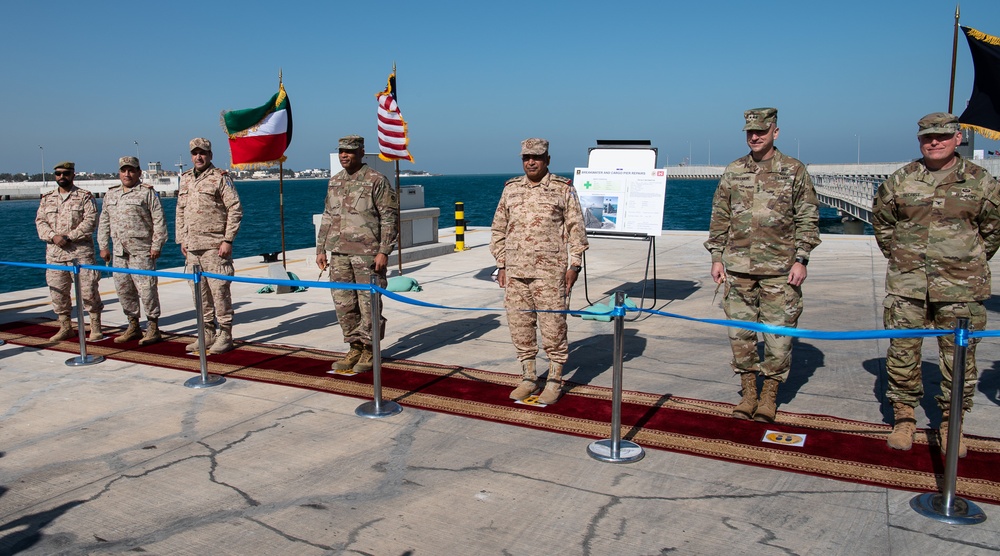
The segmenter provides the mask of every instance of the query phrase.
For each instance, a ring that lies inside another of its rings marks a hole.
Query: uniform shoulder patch
[[[521,179],[521,175],[517,177],[511,178],[506,181],[504,185],[505,187],[509,185],[514,185],[512,184],[520,183]]]

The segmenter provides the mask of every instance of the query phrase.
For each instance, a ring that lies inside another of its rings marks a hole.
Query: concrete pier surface
[[[974,526],[949,525],[917,515],[908,505],[915,493],[649,449],[641,462],[605,464],[587,456],[588,439],[409,408],[383,419],[357,418],[354,411],[364,400],[295,388],[233,379],[216,388],[184,388],[192,373],[113,360],[82,368],[64,365],[70,353],[6,344],[0,348],[0,553],[39,554],[636,554],[993,554],[1000,550],[1000,506],[978,503],[989,519]],[[625,326],[624,388],[735,404],[740,386],[729,365],[731,355],[725,328],[652,315],[630,316]],[[883,424],[892,411],[884,401],[886,341],[802,341],[796,344],[791,377],[779,393],[779,410],[829,415]],[[386,299],[385,356],[514,374],[519,373],[503,313],[429,309]],[[801,327],[822,330],[880,329],[885,262],[872,237],[826,235],[810,261]],[[235,337],[244,341],[345,350],[328,289],[287,294],[258,294],[259,285],[234,283]],[[490,278],[489,230],[466,230],[466,251],[405,263],[404,274],[417,280],[424,291],[404,294],[422,301],[457,307],[502,307],[502,291]],[[696,317],[724,318],[710,276],[705,232],[666,232],[654,242],[657,262],[655,309]],[[639,303],[649,242],[592,237],[584,282],[574,287],[571,306],[576,309],[623,288]],[[568,380],[611,387],[612,323],[570,318]],[[1000,341],[982,341],[977,356],[982,376],[966,432],[996,437],[1000,413]],[[196,322],[189,285],[182,280],[160,279],[161,329],[193,335]],[[53,317],[45,288],[0,294],[0,322]],[[290,251],[287,269],[306,281],[317,277],[313,251]],[[106,325],[125,325],[110,277],[101,280]],[[925,341],[925,381],[932,392],[938,379],[936,341]],[[929,397],[917,410],[918,428],[937,427],[940,416]],[[268,267],[256,258],[236,261],[238,276],[268,277]],[[997,286],[988,306],[992,329],[1000,328]],[[453,241],[453,229],[442,229],[441,241]]]

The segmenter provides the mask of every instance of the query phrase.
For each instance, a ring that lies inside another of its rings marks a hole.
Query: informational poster
[[[585,228],[590,231],[641,233],[650,236],[661,236],[666,184],[666,169],[601,169],[577,168],[574,173],[573,184],[577,191],[584,214]]]

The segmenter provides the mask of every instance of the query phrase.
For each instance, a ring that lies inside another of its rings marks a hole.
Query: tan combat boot
[[[744,372],[740,373],[742,388],[742,399],[739,404],[734,407],[732,414],[735,418],[748,420],[753,418],[758,406],[758,395],[756,382],[757,378],[757,373],[753,372]]]
[[[215,341],[216,333],[214,327],[206,327],[205,332],[205,345],[211,347]],[[199,348],[199,341],[196,334],[194,341],[186,345],[185,351],[190,352],[196,352]]]
[[[212,344],[207,353],[211,355],[224,353],[234,349],[233,339],[231,331],[232,327],[231,326],[221,326],[215,340]]]
[[[351,370],[361,357],[363,346],[360,342],[352,342],[350,345],[350,349],[343,358],[335,361],[332,366],[332,370],[340,370],[342,371]]]
[[[533,394],[537,389],[536,361],[534,359],[521,361],[522,369],[522,382],[511,392],[509,397],[514,400],[523,400]]]
[[[940,448],[942,456],[946,455],[950,413],[949,411],[943,411],[942,420],[939,430],[939,436]],[[967,447],[965,443],[961,425],[963,421],[960,421],[959,434],[960,436],[958,454],[959,458],[964,458],[967,454]]]
[[[559,398],[561,393],[562,383],[561,377],[563,368],[562,364],[550,361],[546,384],[545,388],[538,398],[539,402],[547,405],[555,403]]]
[[[779,385],[779,381],[771,378],[765,378],[761,391],[757,409],[754,414],[753,419],[759,422],[773,423],[776,412],[776,397]]]
[[[102,329],[101,317],[101,313],[90,313],[90,334],[87,341],[94,342],[102,340],[104,337]]]
[[[894,412],[894,422],[893,429],[887,440],[888,447],[898,450],[909,450],[912,448],[913,438],[916,428],[916,422],[913,407],[899,402],[894,402],[893,406]]]
[[[71,319],[69,315],[58,315],[59,330],[50,338],[50,341],[63,341],[69,339],[75,334],[71,324]]]
[[[122,343],[141,338],[142,336],[139,326],[138,317],[130,317],[128,319],[128,325],[126,330],[120,335],[114,339],[114,343]]]
[[[360,373],[369,372],[373,370],[373,355],[372,346],[368,345],[364,345],[361,353],[356,363],[353,367],[353,372]]]
[[[143,337],[139,340],[139,345],[142,346],[148,345],[162,341],[162,336],[158,327],[158,318],[147,317],[147,328]]]

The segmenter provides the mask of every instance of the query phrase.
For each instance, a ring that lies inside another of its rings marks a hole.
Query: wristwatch
[[[807,266],[809,262],[809,259],[803,256],[796,256],[795,258],[795,262],[796,262],[803,265],[803,266]]]
[[[575,272],[578,273],[580,273],[582,269],[582,266],[578,265],[571,265],[569,268]]]

